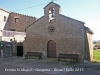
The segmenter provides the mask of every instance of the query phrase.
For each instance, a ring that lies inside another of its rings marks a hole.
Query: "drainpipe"
[[[4,45],[2,41],[0,43],[1,55],[1,59],[5,58],[3,57],[3,53]]]

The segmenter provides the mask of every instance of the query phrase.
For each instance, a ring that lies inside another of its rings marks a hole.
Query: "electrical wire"
[[[14,11],[19,11],[31,8],[43,5],[48,3],[50,2],[45,2],[47,3],[43,3],[38,5],[32,6],[25,8],[19,9]],[[51,2],[56,1],[58,0],[54,0]]]
[[[43,5],[49,3],[47,2],[42,4],[41,4],[29,7],[16,10],[14,11],[19,11],[31,8]]]
[[[47,3],[44,3],[37,5],[29,7],[16,10],[14,11],[19,11],[31,8],[43,5],[48,3],[50,2],[45,2]]]

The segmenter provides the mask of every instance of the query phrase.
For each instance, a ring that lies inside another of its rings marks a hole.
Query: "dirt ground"
[[[0,59],[0,75],[100,75],[100,63],[90,63],[92,62],[84,63],[75,63],[64,61],[58,61],[55,59],[44,59],[40,60],[36,59],[26,59],[22,57],[12,57],[8,58]]]

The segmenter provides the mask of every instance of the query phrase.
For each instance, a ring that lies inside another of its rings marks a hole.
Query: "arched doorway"
[[[56,58],[56,43],[52,40],[50,40],[47,44],[47,58]]]

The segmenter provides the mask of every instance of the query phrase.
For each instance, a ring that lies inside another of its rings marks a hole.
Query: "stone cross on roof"
[[[58,1],[56,0],[51,0],[51,2]]]
[[[54,0],[51,0],[52,3]]]

